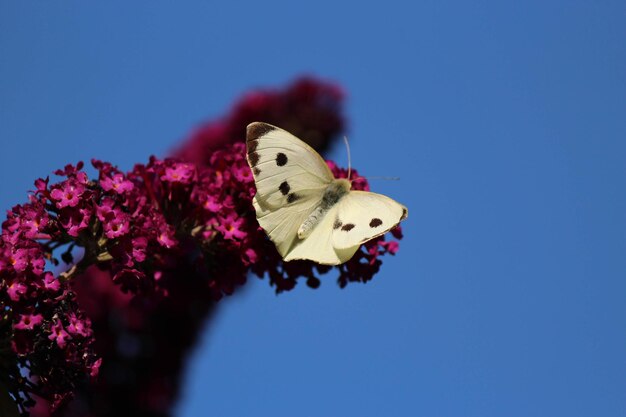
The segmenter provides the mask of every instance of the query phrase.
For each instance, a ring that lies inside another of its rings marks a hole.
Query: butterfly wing
[[[299,227],[320,203],[325,189],[334,179],[332,173],[322,158],[308,145],[289,133],[279,128],[265,123],[255,122],[247,126],[247,160],[253,172],[257,191],[253,201],[259,223],[275,244],[280,254],[285,257],[298,240],[297,233]]]
[[[302,240],[296,239],[284,258],[287,261],[299,259],[305,259],[312,260],[318,263],[328,265],[337,265],[345,262],[349,260],[359,248],[360,244],[345,248],[339,249],[335,248],[333,244],[333,224],[338,214],[338,204],[328,210],[322,219],[315,227],[309,236]]]
[[[318,153],[304,142],[287,132],[277,127],[265,123],[255,122],[247,126],[247,160],[253,172],[257,190],[257,199],[259,204],[268,208],[288,208],[291,204],[308,196],[321,197],[325,188],[335,179],[325,162]],[[286,210],[286,214],[291,210]]]
[[[390,198],[380,194],[362,191],[351,191],[338,202],[336,210],[336,215],[333,219],[332,238],[332,246],[338,250],[343,250],[358,246],[370,240],[387,232],[408,216],[407,208]]]

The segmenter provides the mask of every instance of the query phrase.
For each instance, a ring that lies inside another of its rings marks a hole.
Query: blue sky
[[[430,417],[511,416],[622,416],[626,414],[626,29],[624,1],[460,1],[388,2],[370,5],[353,2],[174,2],[158,0],[149,2],[0,2],[0,210],[23,201],[34,179],[68,163],[98,157],[128,168],[152,154],[164,155],[199,122],[224,113],[237,96],[255,86],[281,86],[301,74],[312,74],[341,83],[349,93],[347,105],[353,164],[364,175],[400,176],[400,182],[374,181],[373,189],[397,199],[410,208],[399,255],[386,259],[381,272],[372,282],[340,290],[329,275],[317,292],[303,286],[277,297],[264,281],[252,281],[240,295],[226,301],[192,360],[178,416],[408,416]],[[330,157],[345,165],[345,150],[338,145]]]

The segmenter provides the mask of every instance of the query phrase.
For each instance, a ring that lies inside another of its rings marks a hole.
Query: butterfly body
[[[253,201],[259,223],[274,243],[285,261],[307,259],[323,264],[336,265],[347,261],[352,257],[361,244],[387,232],[407,216],[407,208],[385,196],[369,192],[351,190],[351,182],[343,178],[335,178],[323,159],[308,145],[289,133],[279,128],[265,123],[255,122],[247,127],[247,160],[252,170],[257,191]]]
[[[309,236],[315,227],[323,217],[334,205],[338,203],[341,198],[349,193],[351,188],[351,181],[344,179],[335,179],[325,190],[320,203],[298,229],[298,238],[303,239]]]

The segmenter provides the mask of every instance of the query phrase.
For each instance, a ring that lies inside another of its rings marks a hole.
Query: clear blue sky
[[[336,80],[347,88],[353,163],[363,174],[401,176],[401,182],[373,182],[373,188],[406,204],[411,209],[399,255],[388,259],[373,282],[340,290],[329,276],[317,292],[303,286],[277,297],[264,281],[252,282],[244,293],[227,302],[193,358],[178,416],[407,416],[430,417],[625,416],[626,404],[626,2],[622,1],[444,1],[363,3],[330,1],[303,2],[173,2],[157,2],[1,1],[0,11],[0,210],[22,201],[33,180],[66,163],[98,157],[128,168],[152,154],[164,155],[198,122],[223,113],[237,96],[255,86],[281,86],[303,72]],[[346,152],[338,146],[330,156],[344,165]]]

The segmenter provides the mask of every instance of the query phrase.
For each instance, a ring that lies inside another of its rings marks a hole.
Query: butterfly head
[[[336,178],[333,184],[334,188],[338,190],[338,191],[341,190],[342,194],[350,191],[352,186],[352,180],[344,178]]]
[[[328,185],[328,186],[324,192],[322,199],[321,207],[326,210],[335,205],[341,198],[349,193],[351,188],[351,181],[344,178],[338,178]]]

